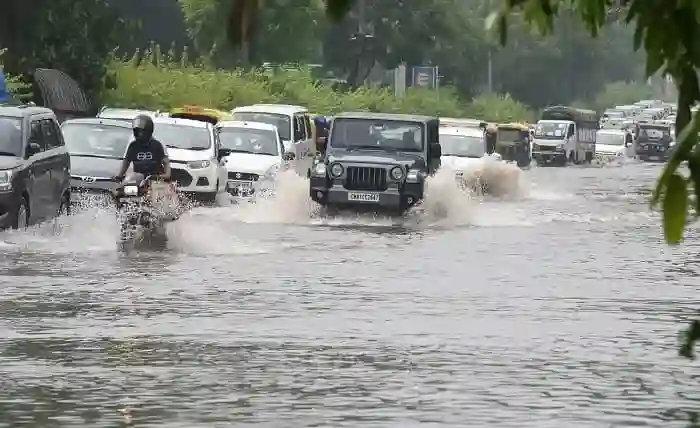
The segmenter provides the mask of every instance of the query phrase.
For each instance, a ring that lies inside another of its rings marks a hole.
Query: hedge
[[[142,58],[137,54],[131,59],[113,59],[110,68],[116,83],[116,88],[107,90],[104,97],[105,104],[116,107],[127,107],[151,109],[163,109],[190,104],[229,110],[237,106],[259,103],[282,103],[303,105],[314,113],[332,114],[343,111],[364,111],[410,113],[455,117],[469,117],[492,121],[533,120],[533,114],[527,107],[506,95],[492,95],[480,97],[468,102],[461,100],[451,88],[435,90],[408,88],[404,97],[396,97],[390,89],[378,89],[362,88],[355,91],[340,92],[311,78],[307,71],[283,71],[275,73],[265,73],[259,70],[247,71],[214,70],[202,64],[191,65],[183,61],[167,59],[157,51]]]

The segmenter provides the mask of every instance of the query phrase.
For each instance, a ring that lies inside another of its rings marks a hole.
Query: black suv
[[[326,153],[312,168],[309,174],[311,199],[324,206],[342,208],[402,213],[423,200],[426,177],[435,173],[440,164],[441,148],[439,141],[439,118],[413,115],[369,113],[342,113],[334,118],[329,135]]]
[[[673,139],[672,128],[668,125],[640,123],[638,130],[635,151],[639,160],[650,162],[666,162],[670,156],[671,150],[671,143]]]
[[[69,210],[70,203],[70,160],[56,116],[50,109],[29,105],[12,106],[0,104],[0,228],[20,228],[49,219]]]

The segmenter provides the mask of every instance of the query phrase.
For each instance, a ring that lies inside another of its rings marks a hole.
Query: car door
[[[52,118],[41,119],[44,140],[46,145],[46,155],[47,161],[50,165],[50,183],[51,189],[48,198],[49,205],[56,209],[50,212],[58,212],[64,192],[69,188],[70,182],[70,159],[59,127],[56,121]]]
[[[293,129],[293,139],[294,143],[295,155],[296,159],[301,159],[305,157],[304,145],[305,135],[305,129],[302,121],[299,115],[292,115]]]
[[[29,204],[31,219],[32,222],[40,221],[48,217],[52,190],[51,179],[51,166],[46,154],[46,144],[42,127],[41,117],[32,117],[30,120],[30,127],[29,144],[36,143],[39,147],[35,152],[31,151],[28,144],[26,155],[29,165],[27,189],[30,196]]]
[[[308,113],[302,114],[302,119],[304,123],[306,131],[306,139],[305,143],[308,150],[308,157],[315,157],[316,153],[316,140],[315,125],[313,127]]]

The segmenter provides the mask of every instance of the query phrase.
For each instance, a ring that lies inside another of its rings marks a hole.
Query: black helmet
[[[137,140],[142,141],[149,141],[153,135],[154,127],[153,119],[149,116],[144,114],[139,114],[133,119],[132,126],[134,136]]]

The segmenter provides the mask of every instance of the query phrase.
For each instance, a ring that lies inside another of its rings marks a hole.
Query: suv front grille
[[[232,180],[253,181],[258,181],[260,175],[251,173],[231,172],[232,171],[228,172],[228,179]]]
[[[181,169],[175,168],[171,168],[171,179],[176,182],[177,182],[178,186],[185,187],[190,186],[194,178],[186,171]]]
[[[347,167],[347,176],[344,183],[344,187],[349,190],[383,191],[388,189],[387,173],[384,168],[362,167]]]

